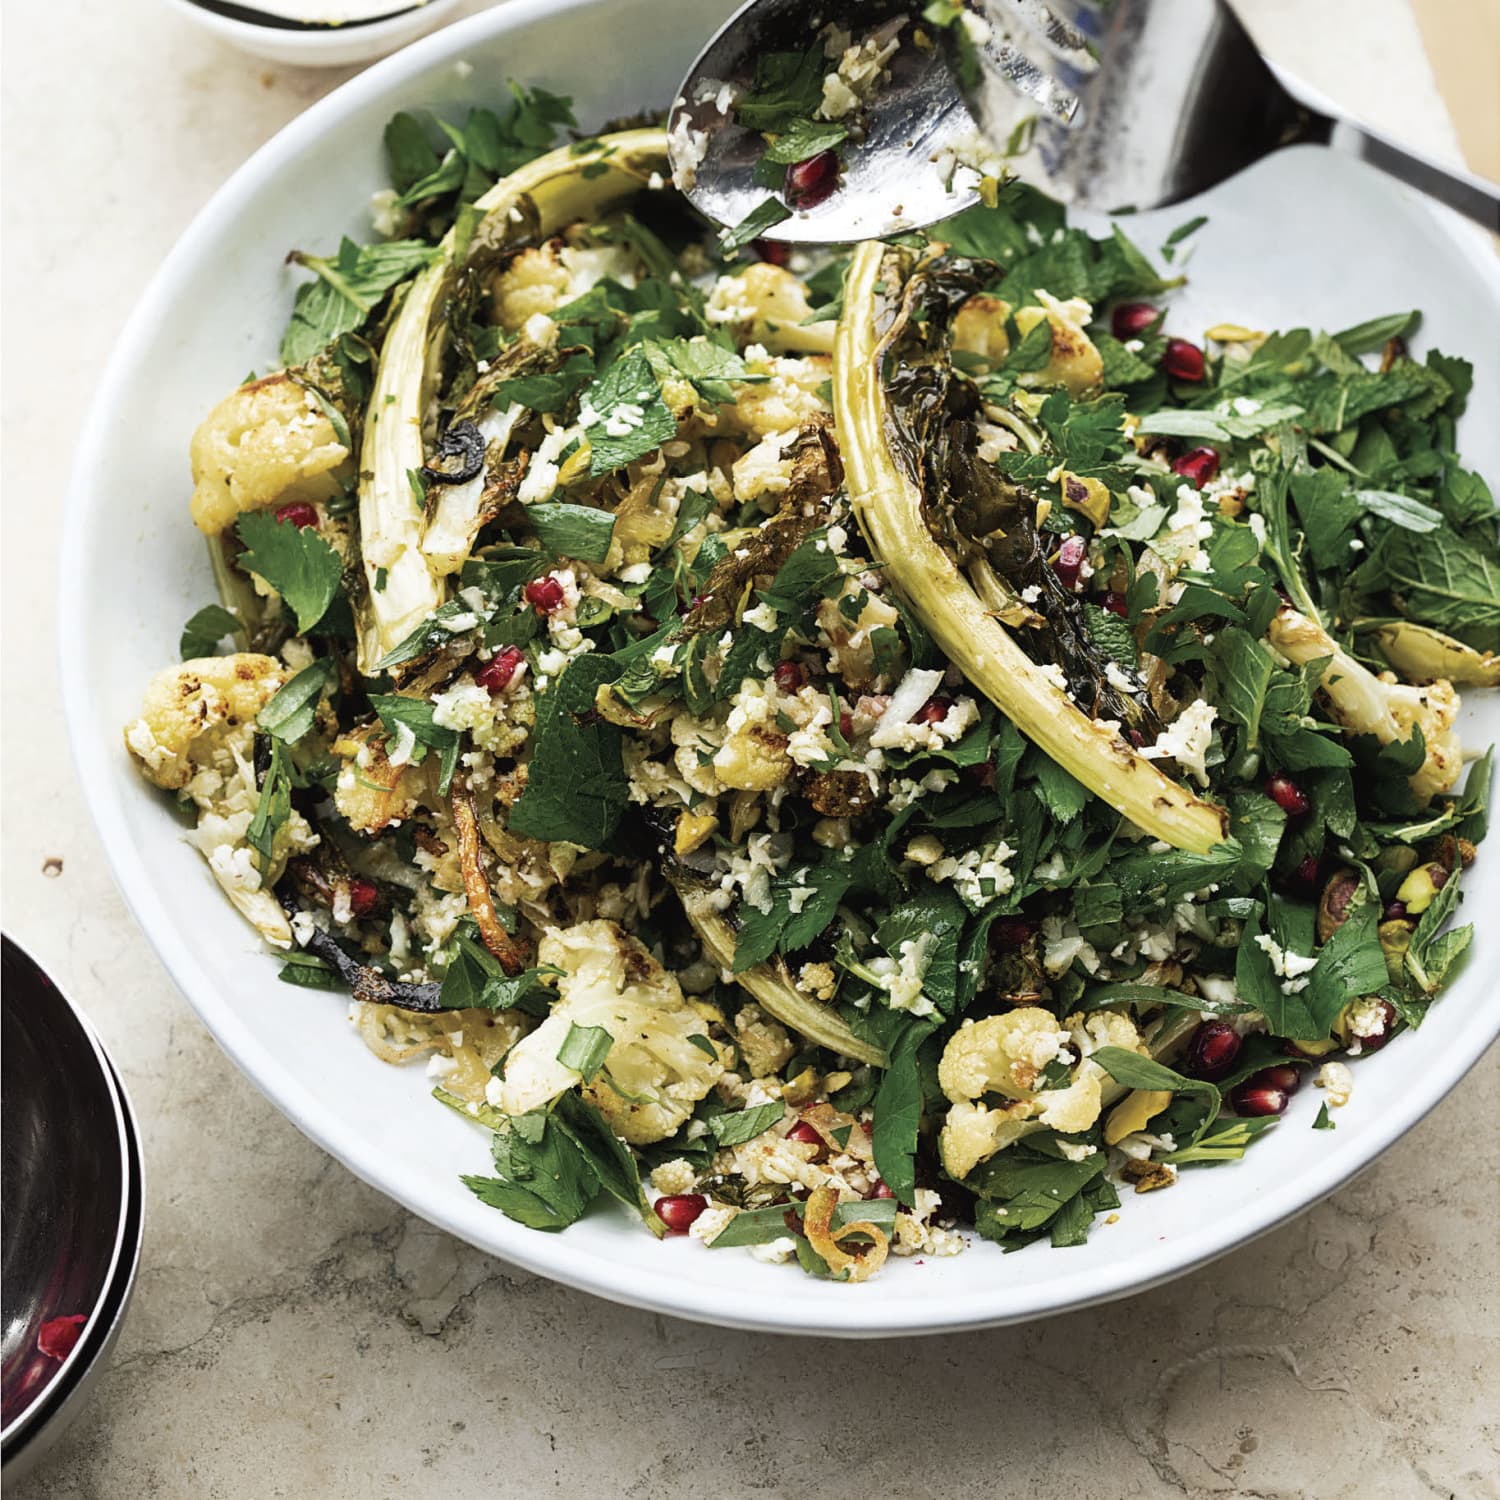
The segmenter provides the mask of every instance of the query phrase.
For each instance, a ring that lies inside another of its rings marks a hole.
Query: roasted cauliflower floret
[[[991,1091],[1015,1100],[1027,1099],[1033,1094],[1044,1069],[1067,1048],[1071,1038],[1051,1013],[1038,1006],[1026,1006],[964,1025],[948,1042],[939,1065],[939,1085],[953,1103],[976,1099]]]
[[[758,1078],[778,1073],[792,1057],[794,1049],[790,1036],[785,1027],[765,1013],[757,1004],[745,1004],[734,1017],[735,1040],[749,1076]]]
[[[217,536],[229,528],[242,511],[268,508],[299,500],[316,504],[333,498],[342,488],[335,472],[350,456],[315,396],[283,371],[249,383],[220,401],[199,426],[191,441],[190,456],[194,487],[190,508],[195,525],[208,536]]]
[[[232,748],[248,754],[256,716],[288,678],[287,670],[273,657],[251,653],[239,653],[228,656],[194,659],[158,672],[147,688],[140,717],[125,729],[126,744],[139,761],[146,778],[162,789],[182,790],[205,768],[215,766]]]
[[[1128,1017],[1110,1012],[1070,1016],[1060,1025],[1051,1013],[1036,1005],[966,1023],[948,1042],[939,1065],[939,1084],[952,1103],[938,1143],[946,1171],[962,1178],[980,1162],[1034,1129],[1047,1128],[1070,1134],[1090,1129],[1099,1118],[1111,1079],[1089,1055],[1105,1045],[1143,1051],[1138,1031]],[[1061,1088],[1038,1089],[1048,1065],[1057,1060],[1072,1064],[1069,1082]],[[979,1101],[992,1093],[1011,1101],[994,1109]]]
[[[204,856],[214,876],[234,904],[271,943],[286,947],[292,938],[286,918],[269,888],[279,877],[289,856],[315,846],[318,838],[304,818],[293,810],[275,833],[267,866],[245,840],[260,796],[253,764],[254,718],[286,680],[285,670],[273,658],[244,652],[233,656],[192,660],[158,673],[147,689],[142,716],[125,729],[125,742],[152,784],[184,794],[197,809],[199,820],[189,840]]]
[[[1061,300],[1039,289],[1035,294],[1041,306],[1021,307],[1014,315],[1017,328],[1024,337],[1045,318],[1051,326],[1051,348],[1048,363],[1039,370],[1020,376],[1021,384],[1044,387],[1063,386],[1073,397],[1079,397],[1100,385],[1103,377],[1102,357],[1084,330],[1092,315],[1091,304],[1080,298]]]
[[[831,360],[822,354],[803,357],[750,357],[747,362],[748,373],[768,378],[740,385],[729,418],[748,434],[759,438],[793,431],[816,421],[830,410],[824,394],[830,376]]]
[[[542,245],[523,250],[513,258],[496,279],[492,292],[497,321],[508,332],[517,332],[536,314],[549,314],[565,301],[571,275],[561,256],[561,242],[554,240]]]
[[[787,751],[788,736],[776,726],[773,702],[760,684],[748,679],[738,694],[725,726],[726,731],[722,746],[713,756],[713,768],[723,786],[745,791],[766,791],[778,786],[792,775],[792,762]]]
[[[863,690],[873,685],[875,678],[874,633],[880,629],[894,629],[899,622],[899,613],[886,599],[872,591],[864,590],[855,578],[846,578],[839,595],[820,600],[816,613],[816,621],[829,646],[829,668],[854,689]],[[862,593],[864,597],[856,617],[852,620],[843,613],[842,602]]]
[[[558,999],[546,1020],[507,1055],[503,1076],[490,1091],[491,1102],[509,1114],[522,1114],[541,1107],[575,1085],[625,1141],[641,1146],[667,1138],[685,1122],[725,1070],[728,1051],[708,1038],[701,1017],[686,1001],[675,977],[665,971],[642,945],[612,921],[595,920],[547,931],[538,948],[538,963],[559,968]],[[556,1057],[573,1026],[603,1028],[613,1039],[598,1075],[588,1081]]]
[[[394,821],[408,819],[419,809],[428,793],[430,758],[419,765],[391,763],[385,728],[377,723],[350,732],[335,742],[332,749],[342,762],[335,786],[334,800],[337,809],[357,833],[378,834]]]
[[[813,313],[805,286],[790,270],[760,261],[737,274],[720,276],[707,300],[706,315],[710,322],[735,326],[744,343],[759,343],[774,351],[808,351],[826,354],[831,353],[835,320],[808,321]]]
[[[950,1109],[940,1136],[940,1152],[945,1170],[956,1179],[963,1179],[980,1163],[1036,1128],[1031,1105],[1023,1103],[991,1108],[977,1102],[955,1103]]]
[[[967,299],[959,308],[952,325],[953,350],[975,357],[981,363],[974,373],[982,373],[1001,364],[1009,353],[1009,341],[1006,325],[1013,309],[1008,302],[988,294],[977,294]]]
[[[1462,701],[1449,681],[1439,679],[1422,688],[1396,682],[1393,673],[1376,676],[1341,649],[1317,622],[1290,608],[1283,608],[1269,625],[1268,638],[1272,647],[1297,664],[1330,657],[1320,684],[1335,717],[1349,734],[1372,734],[1385,745],[1409,740],[1415,727],[1423,731],[1425,762],[1408,780],[1414,795],[1423,803],[1455,786],[1462,770],[1462,750],[1455,724]]]

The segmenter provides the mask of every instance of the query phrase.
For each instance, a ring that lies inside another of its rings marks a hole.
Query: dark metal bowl
[[[141,1234],[142,1183],[139,1145],[129,1103],[91,1027],[29,956],[7,936],[0,941],[0,1186],[5,1232],[0,1247],[0,1436],[6,1480],[12,1480],[48,1447],[80,1405],[78,1398],[114,1340],[133,1281]],[[76,1344],[60,1358],[40,1348],[44,1326],[56,1318],[83,1317]]]

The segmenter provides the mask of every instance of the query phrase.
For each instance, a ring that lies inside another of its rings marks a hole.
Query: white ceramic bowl
[[[401,0],[391,0],[389,17],[366,22],[306,29],[273,25],[211,11],[193,0],[167,0],[172,9],[221,40],[251,55],[285,65],[304,67],[335,67],[365,64],[388,55],[429,32],[451,16],[463,0],[427,0],[398,11]]]
[[[617,1300],[726,1325],[843,1335],[931,1332],[1022,1320],[1145,1289],[1241,1244],[1309,1206],[1373,1160],[1452,1088],[1500,1031],[1500,1006],[1485,974],[1500,958],[1493,920],[1479,934],[1474,961],[1420,1030],[1357,1065],[1355,1094],[1333,1133],[1309,1133],[1317,1091],[1304,1089],[1286,1119],[1239,1164],[1188,1173],[1173,1190],[1132,1201],[1084,1247],[1059,1252],[1040,1245],[1006,1257],[982,1242],[952,1259],[894,1263],[870,1285],[839,1287],[683,1239],[658,1243],[622,1214],[601,1211],[557,1237],[524,1230],[475,1200],[457,1178],[487,1167],[486,1138],[428,1098],[422,1070],[384,1068],[356,1041],[339,998],[278,984],[273,960],[223,898],[163,798],[140,780],[120,741],[151,673],[174,660],[182,620],[214,596],[207,561],[187,514],[187,439],[208,406],[252,368],[268,367],[291,299],[285,249],[367,233],[366,195],[382,184],[381,129],[394,109],[431,105],[456,111],[519,77],[574,96],[584,126],[670,100],[681,69],[728,6],[724,0],[516,0],[419,43],[352,81],[286,128],[231,179],[188,230],[142,300],[109,364],[82,441],[66,519],[60,622],[63,687],[77,761],[119,884],[165,964],[224,1049],[300,1128],[362,1177],[434,1224],[525,1268]],[[1311,148],[1285,153],[1190,207],[1132,218],[1128,229],[1150,251],[1197,208],[1207,212],[1171,322],[1187,332],[1227,320],[1265,328],[1309,323],[1335,329],[1393,309],[1426,308],[1419,346],[1434,343],[1478,361],[1475,416],[1493,408],[1500,381],[1500,291],[1489,252],[1371,170]],[[1500,913],[1500,847],[1487,849],[1466,884],[1465,917]],[[1469,418],[1463,436],[1470,462],[1500,479],[1500,428]],[[1494,739],[1500,718],[1493,703],[1467,721],[1475,741]]]

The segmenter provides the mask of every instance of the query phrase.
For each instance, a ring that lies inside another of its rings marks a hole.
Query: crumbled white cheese
[[[1168,758],[1173,760],[1201,786],[1207,787],[1209,779],[1204,759],[1211,743],[1213,726],[1217,710],[1203,699],[1198,699],[1185,708],[1175,720],[1164,728],[1154,744],[1140,749],[1141,757],[1150,760]]]

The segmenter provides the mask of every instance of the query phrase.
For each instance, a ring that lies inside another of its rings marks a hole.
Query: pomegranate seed
[[[525,586],[524,597],[539,613],[548,614],[555,612],[563,604],[565,596],[562,584],[553,576],[549,574],[531,581]]]
[[[1141,748],[1145,745],[1145,738],[1143,734],[1140,730],[1133,728],[1129,728],[1126,732],[1128,738],[1134,747]]]
[[[1160,316],[1160,310],[1153,305],[1143,302],[1122,303],[1114,308],[1111,317],[1111,329],[1115,338],[1122,341],[1137,337],[1149,330]]]
[[[929,725],[941,723],[948,715],[954,705],[951,700],[941,695],[934,695],[919,709],[914,717],[914,723]]]
[[[848,710],[840,710],[839,727],[841,736],[847,741],[852,738],[854,731],[852,715]]]
[[[871,1190],[865,1195],[867,1199],[891,1199],[894,1195],[892,1189],[882,1180],[876,1182]]]
[[[312,504],[305,502],[291,502],[276,509],[274,513],[276,521],[282,523],[289,522],[300,529],[319,526],[318,512]]]
[[[1231,1091],[1230,1102],[1237,1115],[1249,1117],[1262,1117],[1283,1114],[1289,1103],[1289,1097],[1283,1090],[1248,1081]]]
[[[1076,534],[1067,537],[1062,543],[1052,566],[1056,575],[1066,588],[1073,591],[1077,587],[1082,566],[1086,556],[1086,541]]]
[[[75,1346],[87,1320],[87,1314],[62,1315],[43,1322],[38,1330],[37,1347],[44,1356],[60,1361],[66,1359]]]
[[[1319,884],[1321,869],[1321,861],[1318,855],[1308,854],[1300,863],[1291,878],[1290,884],[1306,891],[1315,891]]]
[[[1292,1064],[1274,1064],[1260,1070],[1246,1082],[1254,1086],[1275,1089],[1289,1096],[1297,1093],[1302,1081],[1301,1070]]]
[[[790,247],[787,243],[762,239],[757,239],[752,242],[752,248],[760,260],[779,267],[787,266],[790,258]]]
[[[1102,602],[1102,608],[1122,618],[1128,618],[1128,606],[1126,596],[1118,591],[1111,590],[1106,593]]]
[[[788,166],[782,192],[788,205],[795,209],[811,208],[831,195],[838,183],[839,161],[836,151],[829,149],[803,161]]]
[[[687,1233],[691,1226],[707,1207],[707,1198],[698,1194],[676,1194],[659,1197],[654,1206],[655,1212],[671,1233],[680,1234]]]
[[[1202,381],[1205,374],[1205,357],[1202,349],[1184,340],[1172,338],[1167,341],[1162,363],[1167,373],[1177,380],[1194,383]]]
[[[985,790],[993,790],[996,783],[996,766],[993,759],[985,762],[964,768],[965,779],[971,784]]]
[[[1267,780],[1264,786],[1265,793],[1290,817],[1303,817],[1309,812],[1311,804],[1305,793],[1290,778],[1280,775],[1274,775]]]
[[[505,647],[475,672],[475,683],[494,695],[505,692],[525,663],[524,651],[514,645]]]
[[[1208,1021],[1201,1024],[1192,1035],[1187,1046],[1185,1071],[1191,1076],[1211,1081],[1224,1077],[1231,1071],[1241,1050],[1241,1038],[1231,1025],[1221,1021]]]
[[[1388,921],[1401,920],[1405,918],[1407,910],[1405,903],[1398,900],[1387,904],[1383,914],[1383,920]]]
[[[1033,933],[1033,924],[1022,917],[1011,917],[997,919],[990,928],[991,940],[996,947],[1006,950],[1015,950],[1023,946]]]
[[[349,896],[351,909],[356,917],[366,917],[374,911],[380,902],[380,891],[373,881],[359,877],[353,877],[349,883]]]
[[[776,667],[773,675],[777,687],[783,692],[789,695],[795,695],[807,682],[807,672],[800,663],[788,660],[780,662]]]
[[[1219,469],[1220,457],[1217,451],[1210,447],[1198,447],[1179,457],[1171,464],[1174,473],[1189,480],[1195,487],[1200,488],[1215,477]]]

